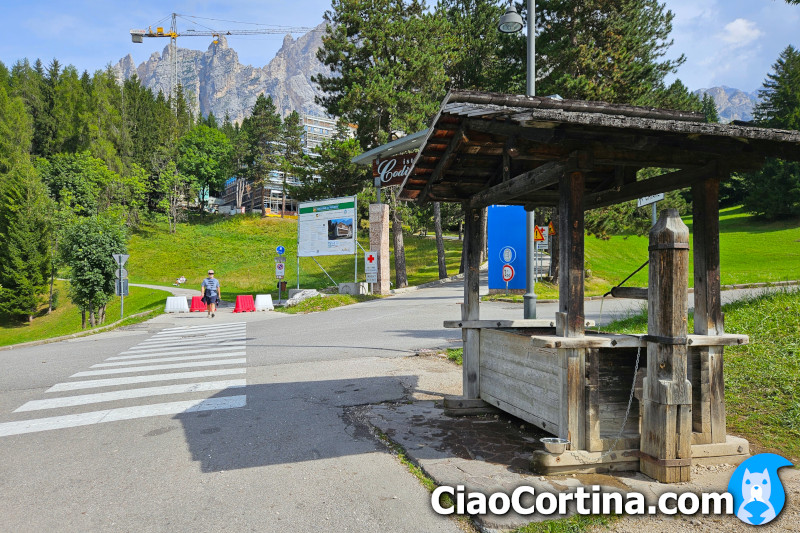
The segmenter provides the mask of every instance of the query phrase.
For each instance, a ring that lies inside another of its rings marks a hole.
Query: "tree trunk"
[[[549,273],[551,281],[554,285],[558,285],[559,273],[559,235],[557,234],[549,237],[549,242],[550,264]],[[558,228],[558,219],[559,213],[557,208],[553,208],[551,221],[554,228]]]
[[[441,204],[438,202],[434,202],[434,224],[436,240],[439,275],[439,279],[443,279],[447,277],[447,270],[441,220]]]
[[[89,319],[89,323],[92,328],[96,326],[96,321],[95,310],[93,306],[90,308]]]
[[[395,261],[395,266],[396,288],[402,288],[408,286],[406,271],[406,262],[405,258],[402,219],[395,202],[392,210],[393,238]]]
[[[284,173],[284,175],[282,185],[282,201],[281,214],[281,218],[284,218],[286,203],[286,178]]]
[[[86,328],[86,312],[85,308],[81,308],[81,328],[84,329]]]
[[[103,305],[99,310],[99,319],[98,323],[100,324],[104,324],[105,323],[106,311],[106,305]]]
[[[51,271],[50,287],[49,291],[48,308],[48,315],[53,311],[53,303],[54,283],[54,279],[56,270],[54,266]]]

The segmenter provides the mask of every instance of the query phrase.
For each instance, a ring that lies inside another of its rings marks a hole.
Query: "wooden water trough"
[[[701,114],[603,103],[452,90],[445,98],[401,188],[401,200],[459,202],[465,208],[465,286],[461,320],[445,321],[445,326],[463,329],[463,397],[449,402],[450,406],[475,407],[489,403],[572,443],[563,455],[536,451],[533,468],[544,473],[638,470],[664,483],[689,480],[692,462],[740,462],[750,453],[747,441],[726,435],[723,360],[723,346],[748,343],[748,336],[725,333],[721,309],[719,246],[719,183],[733,172],[758,170],[768,156],[800,161],[800,132],[705,123]],[[693,199],[693,249],[689,249],[689,231],[675,210],[664,210],[650,234],[649,286],[634,294],[648,299],[649,320],[647,335],[613,335],[588,331],[584,310],[584,211],[690,186]],[[558,209],[559,310],[554,321],[531,320],[503,321],[481,319],[479,308],[479,266],[484,208],[494,203]],[[688,333],[688,253],[694,257],[694,333]],[[637,181],[637,170],[654,167],[671,169],[656,177]],[[634,379],[637,384],[626,425],[622,428]]]

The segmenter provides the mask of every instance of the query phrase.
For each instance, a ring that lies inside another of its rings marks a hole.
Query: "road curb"
[[[4,351],[21,348],[42,345],[86,336],[106,331],[113,328],[128,319],[147,315],[153,312],[151,309],[140,313],[134,314],[110,324],[86,331],[68,335],[34,341],[3,346],[0,346],[0,351]]]

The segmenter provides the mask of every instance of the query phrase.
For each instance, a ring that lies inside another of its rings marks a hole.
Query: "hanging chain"
[[[604,452],[596,462],[600,462],[601,461],[612,453],[621,438],[626,426],[635,392],[636,379],[639,366],[642,347],[640,345],[637,350],[637,354],[630,394],[624,418],[618,434],[610,447],[608,451]]]

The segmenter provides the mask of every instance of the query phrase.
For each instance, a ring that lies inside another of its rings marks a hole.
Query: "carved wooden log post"
[[[484,209],[478,209],[466,208],[464,243],[465,263],[464,298],[462,309],[462,321],[479,320],[479,293],[480,259],[483,246],[481,232],[483,224]],[[477,399],[480,395],[480,356],[479,351],[480,329],[466,328],[462,330],[463,348],[463,398],[468,399]]]
[[[719,232],[719,176],[695,184],[692,189],[693,205],[694,303],[694,334],[719,335],[724,334],[723,317],[721,309]],[[692,349],[690,355],[694,361],[693,370],[700,375],[692,379],[698,386],[694,399],[694,443],[723,443],[726,439],[723,363],[723,346]]]
[[[584,201],[585,171],[591,168],[588,154],[581,152],[571,154],[564,173],[559,182],[559,226],[558,231],[560,260],[559,281],[559,313],[556,318],[558,336],[579,337],[584,335],[585,320],[584,301]],[[586,450],[585,425],[585,348],[573,349],[559,349],[562,389],[559,412],[559,437],[569,439],[573,450]]]
[[[688,308],[687,300],[689,232],[676,209],[665,209],[650,233],[650,244],[647,363],[647,374],[643,385],[640,471],[661,482],[670,483],[690,480],[692,438],[691,385],[687,378],[687,349],[686,345]]]

